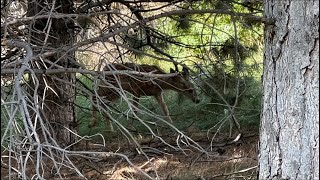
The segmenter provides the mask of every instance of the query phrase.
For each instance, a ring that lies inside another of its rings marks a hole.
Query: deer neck
[[[183,90],[175,85],[176,81],[175,83],[174,79],[169,77],[170,78],[160,78],[162,79],[157,82],[157,84],[162,88],[160,89],[167,90],[173,90],[179,92],[183,91]]]

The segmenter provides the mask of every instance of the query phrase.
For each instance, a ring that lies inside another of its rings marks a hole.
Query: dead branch
[[[211,176],[211,178],[215,178],[223,176],[228,176],[232,175],[246,172],[254,169],[258,168],[258,166],[255,166],[248,168],[238,171],[230,173],[226,173],[217,175]]]
[[[153,78],[163,78],[172,77],[177,75],[180,73],[160,74],[149,73],[143,72],[126,70],[108,71],[95,71],[82,69],[74,68],[64,68],[60,69],[27,69],[35,74],[43,74],[50,75],[55,74],[70,73],[74,73],[89,74],[94,76],[105,75],[133,75],[146,77]],[[1,75],[12,74],[17,74],[19,71],[19,69],[1,69]],[[24,74],[29,72],[23,72]]]
[[[18,19],[15,19],[11,21],[3,23],[1,23],[1,28],[5,27],[6,24],[6,26],[15,25],[22,25],[29,22],[29,21],[33,21],[41,19],[53,18],[54,19],[69,18],[73,18],[77,19],[82,18],[90,18],[96,16],[107,14],[114,14],[119,13],[119,12],[112,10],[108,11],[106,11],[90,13],[86,14],[69,14],[57,13],[53,13],[46,15],[38,15],[30,17],[26,17]]]

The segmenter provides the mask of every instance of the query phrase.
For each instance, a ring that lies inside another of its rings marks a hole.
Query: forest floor
[[[142,146],[152,147],[144,151],[148,157],[138,153],[123,140],[114,140],[102,148],[92,144],[84,144],[89,151],[112,152],[118,152],[126,155],[134,165],[153,177],[158,176],[159,179],[184,179],[188,180],[195,179],[203,180],[216,179],[256,179],[258,143],[259,137],[257,132],[244,132],[241,139],[232,142],[232,138],[225,138],[229,135],[219,133],[210,149],[211,139],[207,139],[207,133],[192,133],[191,137],[205,149],[207,149],[208,154],[200,152],[194,148],[185,149],[185,154],[180,151],[176,151],[157,140],[149,138],[142,138],[141,142]],[[124,179],[148,179],[137,170],[131,166],[122,158],[115,156],[110,156],[97,160],[76,156],[71,158],[74,164],[86,178],[91,180]],[[63,179],[85,179],[79,177],[74,171],[66,170],[62,168],[60,173]],[[1,173],[1,179],[9,179],[8,174],[8,169],[6,158],[2,158]],[[45,166],[49,170],[44,173],[45,179],[62,179],[52,174],[49,162]],[[175,144],[176,140],[176,136],[168,136],[163,138],[171,144]],[[13,172],[12,179],[18,179],[17,174]],[[34,169],[28,169],[31,170],[27,174],[36,172]],[[29,166],[34,168],[36,166]]]

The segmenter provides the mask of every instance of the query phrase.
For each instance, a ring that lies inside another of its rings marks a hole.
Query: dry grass
[[[258,136],[256,135],[244,139],[246,143],[240,143],[240,142],[225,146],[215,147],[210,151],[208,156],[196,151],[186,151],[187,156],[180,152],[171,151],[154,140],[150,145],[159,150],[165,151],[169,154],[160,154],[150,151],[145,151],[149,158],[149,161],[145,156],[134,153],[133,148],[129,147],[124,142],[122,145],[116,142],[109,144],[108,147],[103,149],[95,147],[93,144],[89,144],[91,150],[102,151],[113,151],[117,149],[124,152],[136,166],[140,168],[153,177],[158,176],[159,179],[245,179],[256,179],[256,168],[240,173],[236,172],[253,167],[257,166],[257,148]],[[86,159],[79,157],[75,157],[73,160],[77,166],[88,179],[137,179],[142,180],[147,178],[140,173],[123,160],[117,157],[110,157],[96,161]],[[61,170],[64,179],[81,179],[68,170],[65,171]],[[8,179],[7,174],[8,169],[3,166],[1,168],[1,179]],[[55,179],[56,177],[51,173],[49,164],[46,164],[48,170],[45,177],[49,179]],[[206,136],[204,133],[200,144],[206,147],[211,142],[206,140]],[[200,133],[196,137],[201,138]],[[140,139],[144,141],[146,139]]]

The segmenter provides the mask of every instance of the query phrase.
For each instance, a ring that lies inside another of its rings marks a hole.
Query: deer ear
[[[170,73],[175,73],[175,72],[171,67],[170,69]]]
[[[188,68],[184,67],[183,67],[182,71],[182,75],[186,76],[189,75],[189,71]]]

